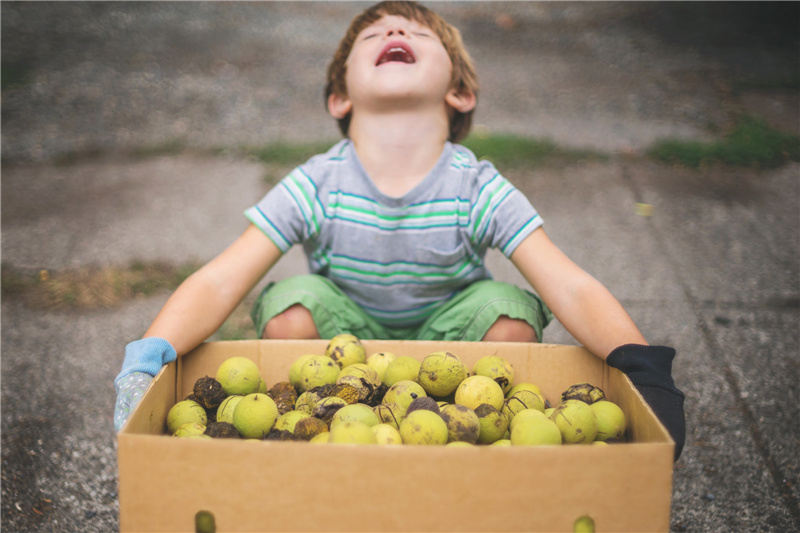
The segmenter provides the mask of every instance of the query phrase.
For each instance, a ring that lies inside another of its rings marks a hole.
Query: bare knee
[[[310,311],[300,304],[295,304],[271,319],[267,323],[262,334],[262,338],[267,339],[319,339],[319,334]]]
[[[505,342],[538,342],[536,332],[532,326],[525,321],[520,319],[513,319],[507,316],[500,316],[496,322],[491,326],[483,338],[484,341]]]

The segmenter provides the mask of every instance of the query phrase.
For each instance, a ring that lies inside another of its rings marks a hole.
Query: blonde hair
[[[472,92],[477,97],[479,87],[476,73],[471,59],[464,46],[459,30],[448,23],[439,15],[422,5],[412,1],[385,1],[374,5],[354,18],[339,45],[328,68],[325,95],[326,104],[331,93],[347,97],[346,76],[346,61],[351,51],[356,38],[364,29],[386,16],[399,16],[426,26],[438,36],[449,56],[453,65],[450,88],[460,93]],[[463,113],[452,109],[448,139],[453,142],[458,142],[467,136],[471,127],[473,110]],[[340,130],[347,137],[351,116],[348,112],[348,115],[338,120]]]

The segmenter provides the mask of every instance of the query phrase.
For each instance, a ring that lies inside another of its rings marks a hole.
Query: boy
[[[458,31],[426,8],[413,2],[382,2],[354,18],[329,67],[326,94],[328,111],[339,123],[345,139],[292,172],[246,213],[252,224],[229,248],[185,281],[170,298],[142,339],[128,345],[122,371],[115,381],[118,393],[115,423],[118,430],[160,367],[192,349],[211,335],[290,246],[303,243],[312,273],[268,285],[252,310],[257,330],[262,338],[329,338],[344,331],[362,338],[539,342],[552,312],[580,344],[628,375],[673,435],[678,458],[684,441],[683,395],[674,385],[670,374],[674,349],[650,347],[616,299],[598,282],[568,259],[545,235],[541,218],[527,199],[486,162],[479,162],[470,151],[454,143],[466,136],[477,100],[477,78]],[[492,279],[482,262],[488,247],[498,247],[514,264],[540,296]]]

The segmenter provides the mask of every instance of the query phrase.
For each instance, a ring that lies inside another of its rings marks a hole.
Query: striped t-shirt
[[[492,278],[483,262],[487,248],[498,248],[508,257],[522,240],[542,224],[542,219],[525,196],[500,174],[490,162],[477,160],[473,153],[460,145],[447,143],[437,164],[424,180],[402,197],[390,197],[379,191],[364,170],[350,141],[342,140],[325,153],[314,157],[295,169],[257,203],[244,212],[284,253],[296,244],[303,244],[311,272],[329,278],[377,321],[390,327],[417,326],[456,293],[475,281]]]

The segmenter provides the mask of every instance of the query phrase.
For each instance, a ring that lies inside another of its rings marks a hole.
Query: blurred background
[[[369,3],[335,2],[147,2],[10,2],[2,7],[2,155],[4,160],[42,160],[109,150],[188,147],[216,149],[258,145],[283,140],[337,139],[338,132],[324,110],[322,93],[326,66],[350,19]],[[783,126],[797,127],[796,100],[753,103],[748,93],[797,89],[797,10],[796,2],[434,2],[434,8],[460,29],[476,62],[483,89],[475,121],[490,131],[549,137],[558,143],[607,150],[640,149],[662,137],[707,138],[730,127],[731,107],[752,105]]]
[[[480,75],[481,91],[469,146],[498,165],[534,202],[559,246],[612,290],[653,342],[674,344],[680,355],[673,374],[687,396],[687,448],[675,468],[671,531],[800,531],[800,371],[797,359],[800,323],[800,2],[429,2],[432,7],[460,29]],[[237,236],[247,224],[240,212],[256,201],[293,165],[340,138],[323,104],[324,71],[349,22],[368,2],[1,2],[2,53],[2,497],[0,516],[4,530],[24,532],[107,532],[119,529],[113,380],[119,370],[125,344],[139,337],[178,283]],[[252,294],[213,339],[252,338],[255,333],[247,315]],[[295,249],[269,275],[276,279],[303,270],[303,258]],[[519,275],[494,256],[488,258],[498,278],[518,282]],[[546,341],[568,344],[576,342],[555,322],[545,331]]]

